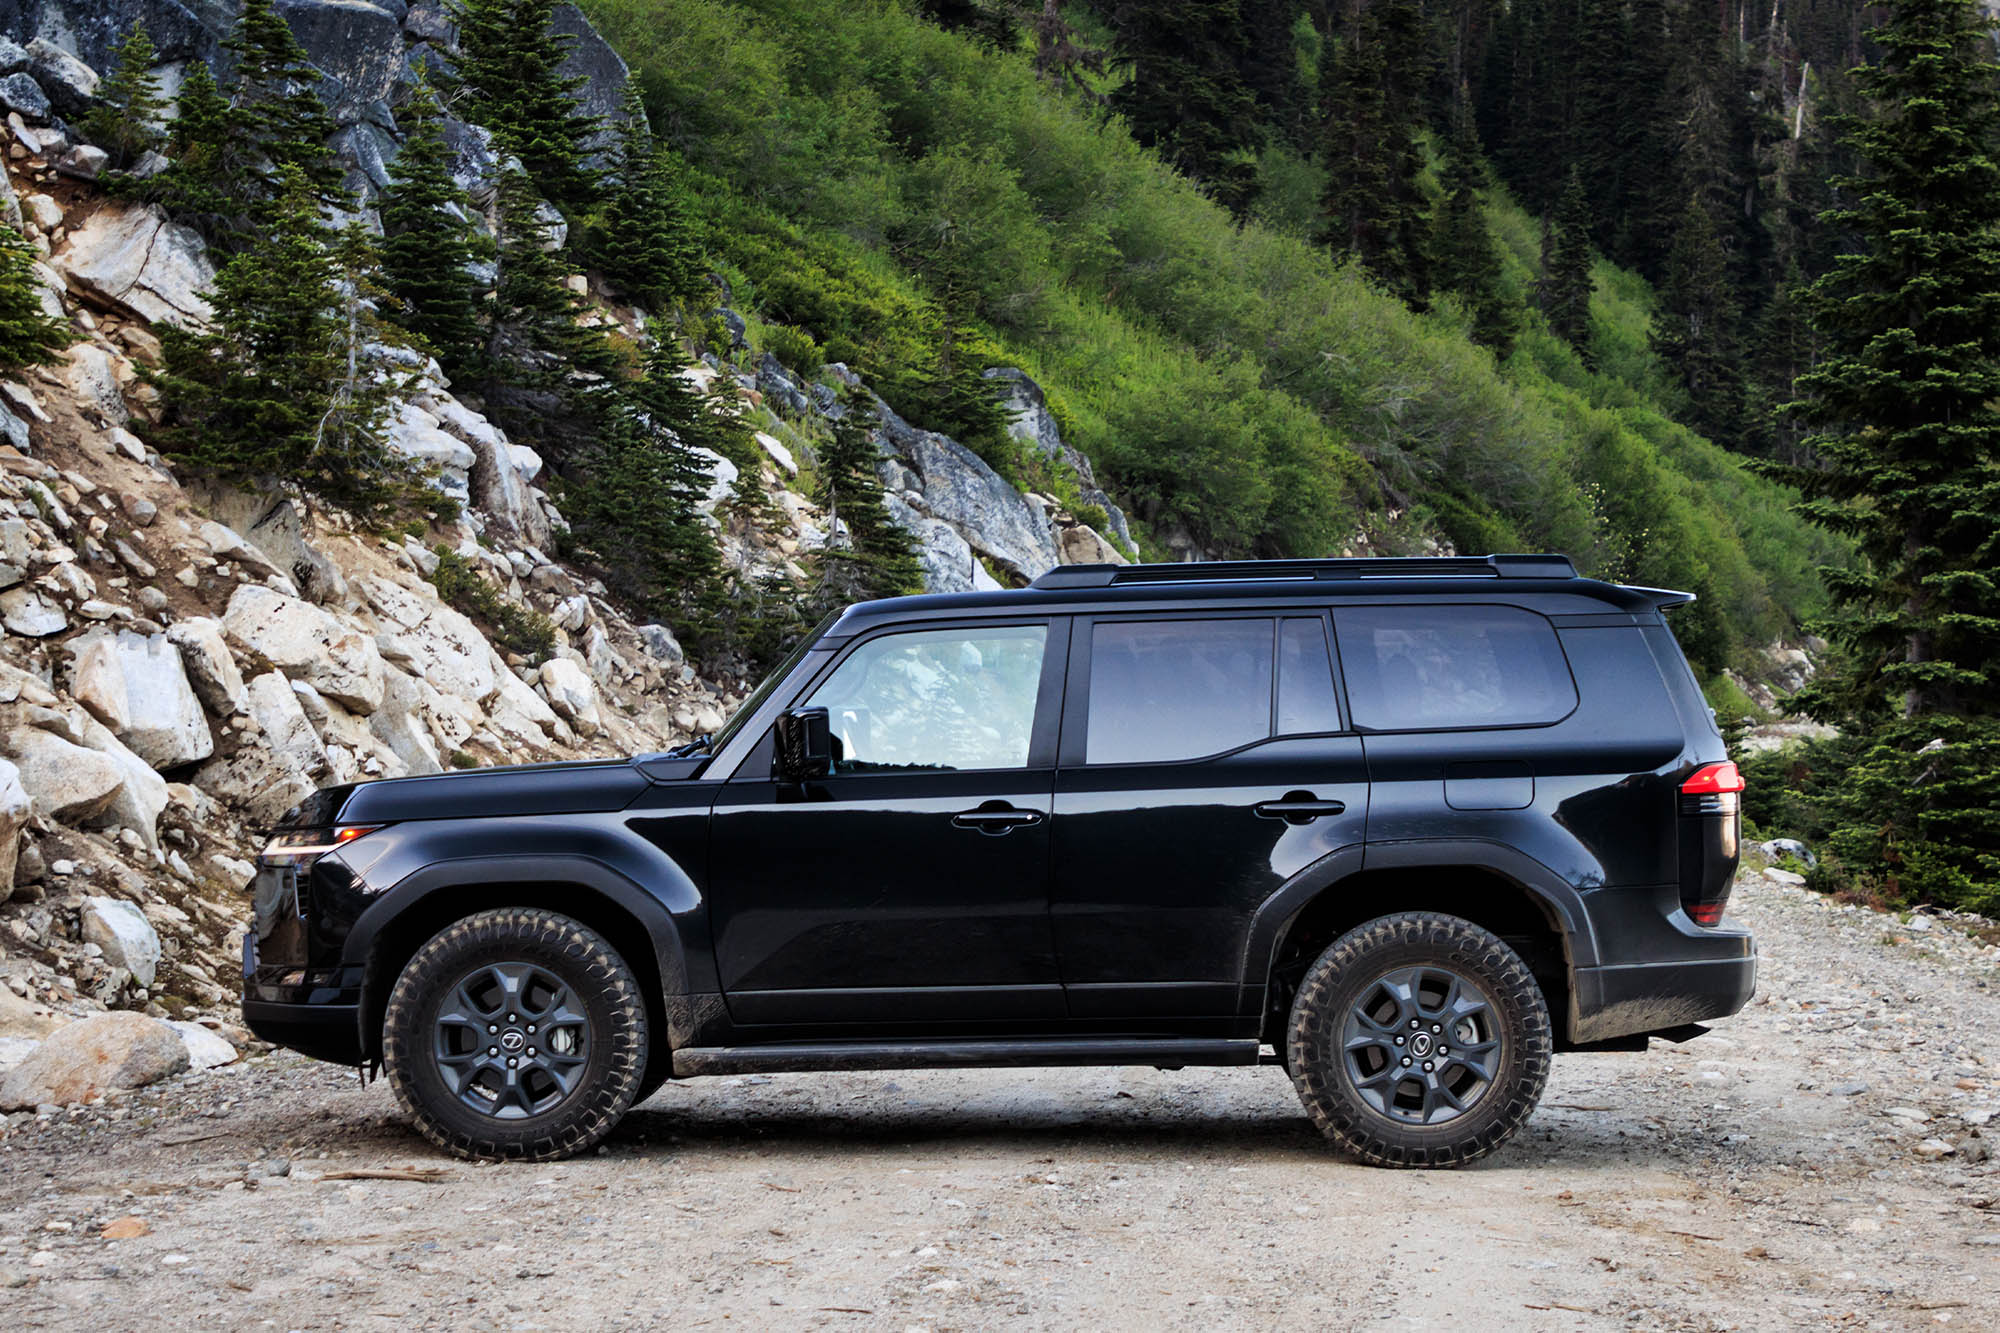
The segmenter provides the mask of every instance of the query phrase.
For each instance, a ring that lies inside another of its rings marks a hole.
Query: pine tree
[[[43,308],[34,267],[39,255],[16,228],[0,221],[0,371],[9,372],[33,365],[53,363],[61,359],[62,350],[77,339],[67,324],[49,317]]]
[[[1288,143],[1302,151],[1309,151],[1314,137],[1311,101],[1301,72],[1296,30],[1306,8],[1302,0],[1239,0],[1245,37],[1239,64],[1240,78],[1254,100],[1257,120],[1276,142]]]
[[[570,543],[605,572],[606,582],[614,592],[669,623],[685,645],[701,657],[715,651],[725,580],[716,542],[697,506],[710,484],[709,466],[693,451],[713,442],[714,422],[709,400],[684,377],[687,365],[669,339],[657,336],[646,354],[643,376],[628,388],[614,420],[577,461],[563,488],[564,514],[571,524]]]
[[[279,168],[279,194],[267,210],[267,224],[218,276],[212,298],[214,317],[206,330],[162,326],[163,365],[156,377],[165,412],[154,436],[164,453],[232,482],[277,478],[372,517],[418,496],[423,476],[410,462],[380,446],[379,368],[365,361],[373,331],[362,323],[367,292],[359,286],[371,262],[359,237],[336,238],[319,215],[318,195],[299,165]]]
[[[1430,204],[1421,181],[1423,161],[1418,138],[1424,63],[1421,42],[1421,14],[1412,0],[1382,0],[1362,10],[1345,32],[1323,100],[1323,153],[1327,181],[1322,200],[1322,239],[1337,254],[1352,254],[1386,289],[1421,311],[1431,288]]]
[[[1542,242],[1541,275],[1536,284],[1537,300],[1553,332],[1577,350],[1587,366],[1592,363],[1590,301],[1594,287],[1589,233],[1591,214],[1580,175],[1573,169],[1552,218],[1545,223]]]
[[[1852,866],[1882,877],[1889,889],[1967,901],[2000,895],[2000,625],[2000,262],[2000,167],[1992,153],[2000,127],[2000,87],[1984,14],[1975,0],[1891,0],[1874,37],[1881,55],[1854,75],[1874,114],[1846,125],[1846,144],[1865,161],[1866,173],[1838,182],[1856,202],[1828,219],[1859,239],[1812,288],[1808,306],[1823,347],[1821,362],[1797,381],[1820,467],[1790,473],[1806,492],[1805,515],[1853,539],[1867,564],[1826,574],[1835,609],[1825,629],[1846,654],[1801,694],[1799,707],[1866,739],[1870,749],[1852,783],[1843,783],[1835,848]]]
[[[395,300],[389,316],[402,328],[422,339],[451,378],[472,377],[479,365],[482,290],[470,266],[486,251],[471,221],[471,204],[451,173],[452,156],[443,134],[441,111],[428,85],[420,83],[403,117],[407,133],[380,201],[379,212],[385,237],[381,247],[382,286]]]
[[[177,97],[177,113],[169,127],[165,150],[170,166],[156,176],[128,187],[131,193],[160,203],[178,220],[196,228],[213,244],[231,234],[240,209],[232,150],[233,130],[229,105],[205,61],[192,61]]]
[[[587,81],[582,75],[564,75],[561,69],[575,41],[552,27],[556,0],[450,0],[447,11],[458,30],[459,46],[454,78],[464,97],[457,113],[492,130],[500,147],[519,158],[538,192],[567,216],[580,221],[596,202],[597,174],[588,164],[588,145],[601,128],[599,121],[582,113],[580,91]]]
[[[1782,409],[1797,398],[1795,382],[1817,362],[1817,341],[1800,297],[1806,284],[1795,266],[1788,269],[1759,318],[1748,344],[1749,350],[1745,418],[1754,432],[1745,439],[1745,448],[1789,466],[1807,465],[1812,459],[1804,444],[1804,428],[1796,416]]]
[[[1129,71],[1129,79],[1111,94],[1110,105],[1123,116],[1137,141],[1160,152],[1166,160],[1239,218],[1246,215],[1255,193],[1255,155],[1260,143],[1254,97],[1241,76],[1247,48],[1238,0],[1165,0],[1164,4],[1122,0],[1104,7],[1113,35],[1112,63]]]
[[[929,313],[932,360],[900,389],[899,398],[911,417],[926,428],[948,435],[978,454],[1004,475],[1013,471],[1014,460],[1008,449],[1007,415],[1000,401],[1001,387],[982,373],[993,363],[980,353],[985,343],[971,322],[969,292],[949,277]]]
[[[654,307],[697,298],[708,290],[705,267],[692,216],[692,203],[680,181],[678,162],[652,133],[636,82],[627,84],[613,157],[614,165],[603,216],[602,235],[591,249],[605,275],[636,303]]]
[[[881,455],[872,427],[873,410],[859,397],[850,397],[833,427],[832,438],[819,449],[816,500],[826,512],[830,534],[817,559],[820,586],[818,600],[830,605],[921,591],[924,577],[908,532],[889,517],[879,470]]]
[[[287,167],[297,169],[322,207],[338,207],[351,202],[342,184],[343,170],[329,143],[337,128],[317,91],[321,78],[272,0],[246,0],[236,26],[222,44],[234,59],[233,82],[230,89],[232,146],[245,155],[255,181],[239,180],[238,189],[255,207],[276,201],[282,192],[281,180]]]
[[[1462,93],[1454,109],[1452,134],[1447,144],[1442,173],[1444,200],[1439,214],[1435,250],[1438,287],[1457,296],[1472,318],[1471,337],[1503,358],[1510,352],[1517,324],[1515,307],[1503,285],[1501,257],[1492,237],[1481,192],[1487,185],[1468,98]]]
[[[585,302],[566,285],[567,271],[541,211],[544,204],[521,169],[503,170],[498,187],[498,279],[493,299],[486,306],[483,395],[489,411],[509,433],[525,438],[559,469],[607,423],[616,407],[617,360],[602,330],[584,325]]]
[[[1104,50],[1082,45],[1077,30],[1063,14],[1066,0],[1043,0],[1042,8],[1029,19],[1035,46],[1033,65],[1035,73],[1060,93],[1076,93],[1093,101],[1102,101],[1084,78],[1085,73],[1101,75],[1105,72],[1107,55]]]
[[[1744,409],[1740,351],[1736,334],[1738,312],[1725,256],[1707,207],[1699,197],[1691,196],[1682,212],[1658,292],[1650,339],[1652,347],[1688,397],[1687,424],[1716,442],[1732,447],[1740,443]]]
[[[109,168],[120,171],[162,142],[161,120],[166,108],[159,81],[152,71],[158,54],[143,23],[136,22],[114,50],[115,68],[98,86],[97,99],[82,118],[79,126],[86,138],[109,154]]]

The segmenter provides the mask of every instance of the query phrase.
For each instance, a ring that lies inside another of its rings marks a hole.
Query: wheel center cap
[[[518,1030],[510,1029],[502,1034],[500,1038],[500,1044],[502,1048],[511,1053],[517,1053],[526,1047],[526,1036]]]
[[[1412,1037],[1410,1047],[1413,1054],[1419,1057],[1427,1056],[1431,1053],[1432,1045],[1432,1037],[1428,1034],[1419,1032]]]

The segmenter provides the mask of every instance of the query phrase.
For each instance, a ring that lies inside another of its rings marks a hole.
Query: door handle
[[[1345,812],[1346,806],[1342,800],[1320,800],[1312,792],[1294,791],[1276,800],[1260,802],[1253,806],[1254,813],[1260,817],[1285,820],[1288,824],[1304,824],[1323,816],[1339,815]]]
[[[989,802],[976,809],[951,815],[951,823],[956,827],[974,829],[986,834],[996,836],[1003,835],[1015,828],[1038,824],[1043,818],[1042,812],[1017,808],[1002,802]]]

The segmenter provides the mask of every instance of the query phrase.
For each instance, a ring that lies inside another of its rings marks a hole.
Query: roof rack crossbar
[[[1035,579],[1031,586],[1038,589],[1086,588],[1133,584],[1255,580],[1292,581],[1363,579],[1500,578],[1571,579],[1578,575],[1569,557],[1558,554],[1509,554],[1478,557],[1436,557],[1196,562],[1127,565],[1089,564],[1058,566]]]

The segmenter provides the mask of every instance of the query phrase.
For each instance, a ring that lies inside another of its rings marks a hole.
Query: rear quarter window
[[[1540,615],[1514,607],[1465,605],[1349,607],[1335,612],[1336,638],[1355,726],[1367,731],[1428,730],[1550,724],[1565,718],[1578,704],[1575,683],[1551,623]]]

